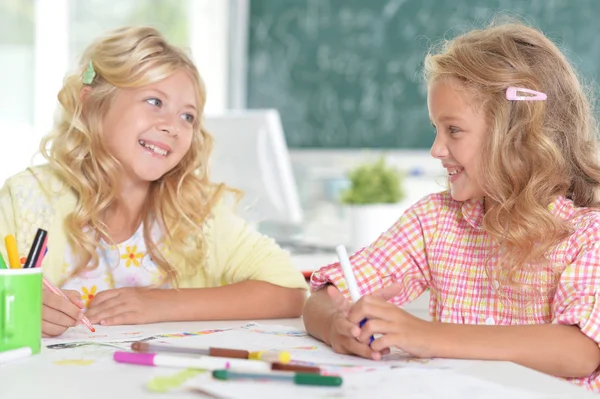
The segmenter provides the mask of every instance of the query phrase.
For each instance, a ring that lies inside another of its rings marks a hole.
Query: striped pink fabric
[[[361,296],[398,281],[405,289],[390,302],[401,305],[414,300],[427,289],[431,291],[429,309],[433,320],[451,323],[508,325],[554,323],[579,326],[581,331],[596,342],[600,342],[600,212],[583,210],[575,207],[571,201],[561,197],[548,206],[552,213],[572,222],[575,231],[546,255],[553,266],[522,271],[515,277],[518,282],[537,285],[541,294],[534,297],[515,288],[499,284],[487,277],[485,265],[493,250],[487,235],[481,228],[483,205],[481,200],[455,201],[445,192],[427,196],[413,206],[387,231],[372,244],[351,256]],[[335,263],[322,268],[311,275],[311,287],[314,291],[327,283],[333,283],[349,298],[348,290],[339,264]],[[600,375],[598,371],[587,377],[569,380],[600,393]],[[491,258],[490,265],[494,264],[497,258]]]

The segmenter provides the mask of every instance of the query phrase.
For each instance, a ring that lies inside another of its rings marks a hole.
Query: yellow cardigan
[[[62,286],[68,276],[61,274],[67,248],[67,239],[64,227],[65,217],[73,211],[77,200],[76,196],[51,169],[49,164],[30,168],[8,179],[0,191],[0,250],[4,259],[8,261],[4,238],[8,234],[15,234],[20,257],[27,256],[37,229],[42,228],[48,231],[48,251],[42,263],[45,276],[58,286]],[[212,214],[205,223],[205,230],[208,246],[206,262],[198,261],[201,269],[193,275],[178,282],[180,288],[214,287],[249,280],[259,280],[290,288],[306,288],[306,283],[301,273],[293,264],[288,252],[283,250],[271,239],[255,231],[225,205],[218,205],[213,210]],[[170,263],[176,267],[181,264],[176,253],[168,257]]]

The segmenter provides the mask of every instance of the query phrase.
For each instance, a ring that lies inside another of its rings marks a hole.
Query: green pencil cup
[[[42,268],[29,268],[27,269],[0,269],[0,352],[25,347],[30,347],[33,354],[39,353],[41,346],[42,300]]]

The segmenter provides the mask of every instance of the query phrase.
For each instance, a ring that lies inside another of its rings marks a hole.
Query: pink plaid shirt
[[[579,326],[580,330],[596,342],[600,342],[600,211],[585,212],[580,208],[575,208],[571,200],[560,197],[548,207],[557,216],[571,221],[575,232],[549,252],[548,258],[553,265],[560,265],[559,270],[548,267],[522,271],[516,275],[517,281],[536,285],[542,293],[532,298],[512,287],[500,286],[486,276],[485,264],[491,253],[491,244],[481,226],[483,215],[482,200],[454,201],[447,192],[427,196],[407,210],[401,218],[372,244],[351,256],[351,260],[361,296],[396,282],[402,283],[404,289],[390,301],[399,306],[414,300],[428,288],[431,292],[429,310],[433,320],[450,323],[508,325],[554,323]],[[311,275],[311,288],[315,290],[331,282],[349,297],[345,280],[339,262],[322,268]],[[591,376],[569,380],[600,393],[600,372],[596,371]],[[498,258],[491,258],[492,265]]]

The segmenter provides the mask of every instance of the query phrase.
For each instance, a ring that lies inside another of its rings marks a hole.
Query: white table
[[[160,370],[165,374],[162,368],[119,364],[107,362],[100,362],[95,365],[83,366],[58,367],[52,363],[52,350],[44,349],[41,354],[0,366],[0,398],[5,399],[69,399],[73,398],[82,399],[127,399],[172,397],[185,399],[202,397],[201,395],[185,392],[179,392],[160,394],[149,392],[144,386],[147,381]],[[547,396],[553,398],[593,398],[597,396],[569,383],[511,363],[501,362],[469,361],[459,372],[505,385],[528,389],[534,392],[554,394]],[[246,323],[242,321],[218,322],[164,323],[164,331],[199,331],[217,328],[236,327]],[[285,325],[303,329],[302,319],[285,319],[283,320],[262,320],[258,323]],[[85,347],[70,349],[61,349],[60,352],[70,351],[75,358]],[[249,392],[248,398],[257,397],[263,399],[259,392]],[[178,370],[170,369],[173,375]],[[401,381],[397,387],[401,391]],[[105,357],[110,358],[109,350]],[[379,396],[374,392],[374,398]]]

